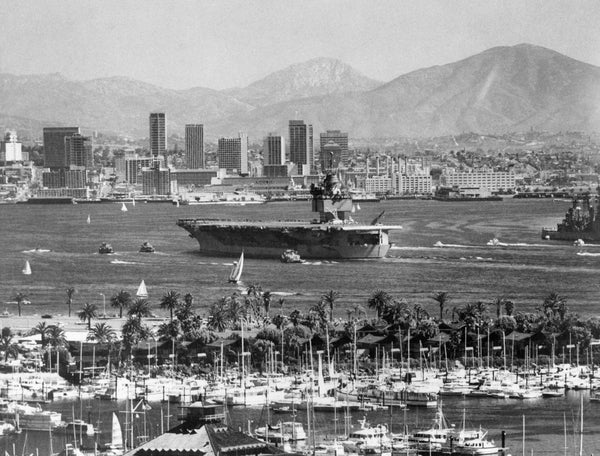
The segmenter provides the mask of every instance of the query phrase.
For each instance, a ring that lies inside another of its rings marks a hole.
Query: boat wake
[[[281,296],[293,296],[297,294],[298,293],[290,292],[285,292],[279,291],[281,292],[274,291],[276,292],[271,292],[272,295]]]
[[[133,265],[134,264],[139,264],[135,262],[134,262],[119,260],[111,260],[110,263],[113,264],[129,264]]]
[[[582,256],[600,256],[600,253],[582,252],[577,252],[577,255]]]
[[[53,251],[49,249],[42,249],[36,248],[34,249],[29,250],[25,250],[21,253],[47,253]]]
[[[463,245],[459,244],[447,244],[440,242],[442,241],[437,241],[434,245],[434,247],[441,248],[447,247],[448,248],[473,248],[474,246]]]

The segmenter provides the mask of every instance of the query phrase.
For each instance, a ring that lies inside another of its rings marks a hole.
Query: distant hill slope
[[[59,75],[16,76],[0,74],[0,118],[34,119],[48,123],[75,124],[100,130],[146,137],[148,112],[157,110],[166,111],[170,132],[183,132],[184,123],[204,122],[206,137],[229,136],[243,130],[253,139],[272,131],[286,136],[288,119],[300,118],[314,125],[316,135],[327,128],[347,130],[351,137],[431,136],[469,131],[488,133],[534,129],[557,131],[565,130],[600,131],[600,68],[568,57],[543,47],[523,44],[518,46],[493,48],[457,62],[414,71],[382,85],[364,77],[347,65],[332,59],[316,59],[278,71],[244,88],[222,91],[200,88],[176,91],[121,77],[107,78],[81,82],[68,80]]]
[[[0,115],[36,119],[49,125],[53,123],[78,125],[102,131],[145,137],[148,136],[148,114],[153,111],[166,111],[170,131],[183,131],[185,123],[201,123],[207,119],[217,119],[250,110],[252,107],[236,100],[218,91],[204,88],[194,88],[181,91],[166,89],[129,78],[114,77],[83,81],[75,81],[69,80],[58,74],[50,74],[23,76],[0,74]]]
[[[218,123],[217,130],[227,131],[234,126],[260,135],[272,130],[284,132],[287,119],[293,118],[297,110],[299,118],[312,121],[316,129],[339,128],[349,131],[353,137],[426,136],[460,133],[465,131],[488,132],[523,131],[531,128],[556,131],[567,130],[600,131],[600,68],[578,61],[545,48],[524,44],[511,47],[494,48],[455,63],[423,69],[406,74],[370,91],[345,95],[331,95],[291,101],[262,107],[246,115],[238,115]]]
[[[255,82],[244,88],[229,89],[224,92],[246,103],[256,106],[264,106],[286,101],[311,97],[352,92],[362,92],[379,86],[383,83],[366,77],[350,66],[339,60],[330,58],[316,58],[305,62],[296,64],[275,72]]]

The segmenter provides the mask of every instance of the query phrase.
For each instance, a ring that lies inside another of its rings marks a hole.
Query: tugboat
[[[154,253],[155,251],[155,249],[148,241],[144,241],[139,250],[139,252],[144,253]]]
[[[280,261],[283,263],[300,263],[304,262],[297,251],[292,249],[287,249],[281,254]]]
[[[114,251],[113,247],[109,244],[105,242],[102,242],[102,243],[98,250],[99,254],[110,254],[114,253]]]

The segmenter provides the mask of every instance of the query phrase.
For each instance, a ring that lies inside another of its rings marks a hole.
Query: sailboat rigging
[[[140,284],[136,293],[136,296],[139,297],[144,298],[148,297],[148,294],[146,286],[144,280],[142,280]]]
[[[23,274],[26,275],[31,275],[32,272],[31,269],[29,261],[26,261],[25,264],[24,268],[22,271]]]
[[[233,263],[233,267],[229,276],[228,282],[233,283],[238,283],[240,280],[242,274],[244,262],[244,253],[242,252],[240,256],[238,261]]]

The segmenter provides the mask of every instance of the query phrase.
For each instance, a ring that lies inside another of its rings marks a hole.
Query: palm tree
[[[21,316],[22,314],[21,308],[22,304],[26,303],[28,295],[24,292],[19,292],[15,295],[14,300],[16,301],[18,308],[18,316]]]
[[[496,306],[496,318],[499,319],[501,315],[502,311],[502,307],[504,306],[505,300],[503,297],[496,297],[493,302],[492,305]]]
[[[263,306],[266,318],[267,318],[268,320],[270,311],[272,294],[270,291],[266,291],[263,293],[262,300]]]
[[[194,299],[193,295],[190,293],[186,293],[183,298],[184,302],[189,308],[193,307]]]
[[[65,332],[60,326],[56,325],[49,325],[48,328],[47,339],[50,346],[55,349],[64,348],[67,344],[66,338],[65,336]]]
[[[380,318],[384,315],[390,305],[393,301],[393,297],[388,293],[381,290],[377,290],[370,298],[367,303],[369,308],[376,309],[377,317]]]
[[[95,304],[91,304],[86,302],[81,309],[77,314],[80,320],[87,321],[88,326],[88,330],[91,330],[91,320],[98,317],[98,309]]]
[[[149,302],[143,298],[136,298],[130,305],[128,311],[128,316],[136,318],[140,323],[142,319],[148,317],[151,315]]]
[[[4,358],[5,362],[7,361],[9,356],[13,356],[16,359],[19,353],[18,344],[14,342],[13,337],[13,333],[9,327],[5,327],[1,329],[0,340],[0,350],[4,352]]]
[[[449,294],[446,292],[439,292],[432,297],[437,303],[438,303],[440,311],[440,322],[444,321],[443,320],[444,309],[447,303],[449,302],[450,298]]]
[[[76,291],[74,287],[70,287],[66,289],[67,300],[68,310],[68,316],[71,317],[71,312],[73,300],[73,296]]]
[[[47,322],[40,322],[30,330],[28,334],[31,335],[35,335],[40,334],[41,336],[41,341],[42,349],[46,348],[47,342],[47,337],[49,330],[49,326],[45,323]]]
[[[174,290],[170,290],[164,294],[162,300],[161,298],[160,307],[162,309],[168,309],[170,313],[170,318],[171,324],[173,321],[173,312],[179,305],[180,294]]]
[[[333,321],[333,311],[335,304],[336,301],[340,296],[339,292],[333,290],[329,290],[321,296],[321,299],[328,308],[329,310],[329,321]]]
[[[90,331],[87,337],[88,340],[94,341],[100,344],[110,344],[114,341],[116,337],[116,333],[114,329],[105,323],[103,322],[101,323],[96,323],[94,327]]]
[[[111,297],[110,301],[112,307],[119,308],[119,318],[123,318],[123,309],[129,307],[132,302],[132,298],[130,293],[122,289],[117,293]]]

